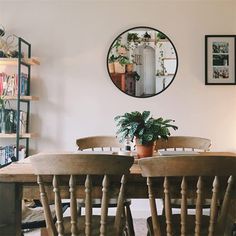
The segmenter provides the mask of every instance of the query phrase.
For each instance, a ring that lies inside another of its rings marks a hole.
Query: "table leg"
[[[20,184],[12,183],[0,183],[0,235],[3,236],[20,236],[21,234],[21,209],[22,191],[22,187]]]

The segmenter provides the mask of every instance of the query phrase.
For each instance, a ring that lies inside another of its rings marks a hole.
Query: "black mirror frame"
[[[136,98],[150,98],[155,96],[163,92],[171,85],[175,78],[178,70],[179,61],[178,58],[178,54],[176,49],[173,43],[167,35],[161,31],[156,29],[152,27],[146,26],[137,26],[128,29],[119,34],[113,41],[110,46],[107,54],[107,58],[106,62],[107,66],[107,71],[110,78],[110,79],[115,86],[123,93],[129,96]],[[148,28],[146,29],[154,30],[166,36],[166,37],[170,42],[172,45],[175,52],[176,58],[176,67],[175,72],[171,81],[170,82],[164,89],[157,93],[147,97],[142,97],[134,96],[130,94],[128,94],[122,90],[116,85],[112,79],[110,74],[109,71],[109,66],[108,68],[109,60],[109,54],[115,41],[121,36],[125,33],[131,30],[137,29],[140,28]]]

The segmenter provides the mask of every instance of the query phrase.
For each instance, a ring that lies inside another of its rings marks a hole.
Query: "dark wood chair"
[[[89,151],[87,150],[94,151],[112,151],[116,152],[122,150],[123,147],[124,149],[124,145],[120,143],[116,137],[114,136],[89,136],[91,137],[86,137],[75,140],[79,151]],[[135,234],[133,223],[133,220],[130,208],[131,203],[131,199],[125,199],[124,203],[125,211],[127,222],[127,226],[129,234],[129,236],[134,236]],[[93,204],[92,203],[93,208],[100,208],[101,206],[101,199],[94,199]],[[116,207],[117,207],[117,203],[116,199],[110,199],[109,204],[109,208]],[[78,202],[79,209],[79,213],[81,213],[81,208],[85,207],[85,203],[84,203],[83,199],[79,199]]]
[[[221,236],[226,235],[230,235],[232,223],[234,219],[230,219],[229,211],[233,206],[231,201],[233,192],[235,194],[235,187],[233,185],[236,173],[236,159],[231,157],[215,156],[199,156],[193,155],[191,156],[165,157],[144,158],[139,160],[142,175],[147,178],[147,183],[149,196],[149,200],[151,212],[151,216],[147,221],[148,223],[149,235],[161,236],[172,235],[194,235],[198,236],[211,235]],[[181,197],[181,214],[172,214],[172,210],[171,199],[177,197]],[[164,198],[165,211],[165,215],[159,215],[157,211],[155,199],[156,196]],[[196,198],[196,206],[195,215],[188,214],[187,207],[188,209],[187,200],[189,196]],[[202,214],[203,203],[205,198],[211,199],[210,208],[210,216]],[[220,209],[218,206],[218,201],[222,202]]]
[[[123,206],[126,176],[129,172],[134,160],[132,156],[124,156],[100,154],[39,154],[30,157],[31,162],[37,176],[42,204],[43,206],[49,235],[108,235],[122,235],[124,228],[124,221]],[[118,177],[122,175],[117,207],[116,216],[108,216],[109,188],[116,176],[116,182]],[[56,226],[53,222],[51,211],[50,211],[48,198],[49,190],[46,193],[46,185],[48,188],[48,182],[51,178],[54,195],[55,207],[57,221]],[[95,192],[98,194],[102,193],[101,216],[93,216],[92,211],[92,196]],[[85,216],[77,216],[77,210],[76,193],[83,190],[85,194]],[[70,196],[70,210],[71,216],[63,219],[61,200],[65,195]],[[69,186],[65,187],[65,185],[69,182]],[[62,197],[62,191],[64,195]]]

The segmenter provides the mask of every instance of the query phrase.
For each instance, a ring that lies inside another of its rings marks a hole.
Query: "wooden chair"
[[[172,235],[194,235],[198,236],[211,235],[219,236],[230,235],[230,231],[233,221],[229,216],[229,207],[234,209],[231,201],[233,193],[235,198],[235,187],[233,185],[236,173],[236,159],[231,157],[215,156],[204,156],[198,157],[194,155],[190,156],[144,158],[139,160],[142,175],[147,178],[148,193],[151,212],[151,216],[148,220],[149,235],[161,236]],[[173,215],[171,205],[171,199],[176,196],[181,198],[181,214]],[[196,210],[195,215],[189,215],[187,211],[187,198],[192,195],[196,200]],[[165,206],[165,215],[158,215],[156,206],[155,197],[163,197]],[[211,199],[210,212],[210,216],[202,215],[202,203],[205,198]],[[222,204],[219,210],[217,202],[222,200]]]
[[[171,136],[167,139],[169,140],[158,139],[156,142],[155,149],[156,151],[161,150],[171,150],[169,149],[176,150],[183,150],[181,151],[189,150],[189,149],[193,151],[209,151],[211,144],[211,140],[209,139],[199,137],[183,136]]]
[[[205,152],[210,150],[211,142],[211,140],[209,139],[199,137],[183,136],[170,136],[167,140],[159,139],[156,141],[155,148],[156,151],[163,150],[171,150],[178,151],[176,150],[185,151],[200,151]],[[171,201],[172,207],[176,208],[180,208],[181,200],[179,199],[172,199]],[[196,205],[194,199],[187,199],[187,204],[189,209],[194,209]],[[206,198],[206,200],[204,204],[204,208],[208,208],[210,207],[209,202]],[[164,212],[164,207],[163,209],[163,214]]]
[[[86,137],[75,140],[79,151],[87,150],[96,151],[112,151],[116,152],[120,150],[124,147],[118,140],[115,136],[89,136],[91,137]],[[135,234],[133,223],[133,220],[130,208],[131,203],[131,199],[125,199],[124,204],[127,223],[128,232],[129,236],[134,236]],[[93,208],[100,208],[101,206],[101,199],[94,199],[93,204],[92,203]],[[85,202],[79,198],[78,203],[79,215],[81,212],[81,208],[85,207]],[[109,208],[113,207],[117,207],[117,203],[116,199],[110,199],[109,204]]]
[[[31,162],[37,176],[42,204],[43,206],[49,235],[97,235],[121,235],[123,228],[123,218],[124,214],[122,213],[125,187],[126,178],[125,175],[129,173],[129,169],[133,163],[134,159],[130,156],[125,156],[98,154],[40,154],[30,157]],[[107,216],[108,211],[109,189],[110,184],[114,185],[114,178],[122,175],[117,208],[116,215],[115,217]],[[57,221],[56,227],[54,224],[48,202],[48,197],[50,192],[45,190],[48,185],[48,180],[52,181],[53,190],[55,199],[55,206]],[[81,191],[85,192],[85,205],[86,211],[85,216],[81,216],[77,217],[77,211],[76,194]],[[93,194],[101,195],[102,199],[101,216],[92,216],[92,202]],[[70,196],[70,207],[71,217],[63,218],[61,206],[61,197]],[[69,186],[65,187],[65,185],[69,182]]]
[[[86,150],[90,149],[93,151],[97,150],[99,151],[103,151],[107,150],[111,151],[120,150],[123,148],[123,145],[119,142],[115,136],[89,136],[91,137],[86,137],[75,140],[78,147],[78,150]]]

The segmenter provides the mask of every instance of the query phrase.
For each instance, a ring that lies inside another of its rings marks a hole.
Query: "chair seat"
[[[94,236],[100,235],[100,224],[101,216],[97,215],[93,215],[92,218],[92,231],[91,235]],[[108,216],[107,219],[107,236],[112,236],[116,235],[114,226],[115,216]],[[78,225],[79,235],[81,236],[85,236],[85,217],[84,215],[78,217]],[[71,236],[71,226],[70,222],[71,218],[69,217],[65,217],[64,219],[63,217],[64,224],[65,236]],[[122,228],[123,230],[125,226],[125,221],[123,217],[122,220]],[[124,230],[120,231],[122,232]]]
[[[186,227],[186,236],[194,236],[195,222],[195,215],[189,215],[187,216]],[[181,235],[181,223],[180,225],[181,220],[181,216],[179,214],[175,214],[173,215],[172,216],[172,223],[174,230],[173,235]],[[205,236],[208,235],[209,217],[204,215],[205,216],[202,216],[201,234],[201,236]],[[158,216],[159,221],[162,235],[167,235],[166,230],[166,220],[164,216]],[[152,218],[150,216],[147,220],[147,224],[148,230],[150,236],[153,236]]]

